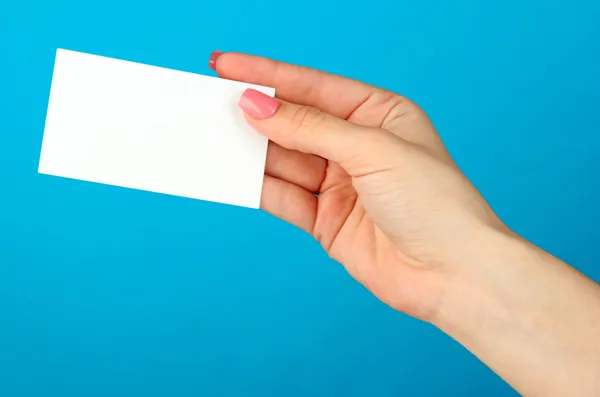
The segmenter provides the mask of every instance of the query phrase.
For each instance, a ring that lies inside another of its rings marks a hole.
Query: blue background
[[[260,1],[54,1],[0,0],[0,396],[307,396],[481,396],[512,396],[516,393],[469,353],[433,327],[390,310],[357,284],[304,233],[262,212],[36,174],[55,51],[60,47],[205,74],[207,58],[212,49],[246,51],[346,75],[397,91],[418,101],[430,114],[456,160],[506,222],[525,237],[566,260],[596,280],[600,280],[598,256],[600,213],[600,3],[591,0],[421,1]]]

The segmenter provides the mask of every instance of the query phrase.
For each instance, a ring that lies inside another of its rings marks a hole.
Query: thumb
[[[388,144],[390,139],[397,140],[396,136],[383,130],[365,127],[354,124],[311,107],[294,104],[277,99],[253,89],[247,89],[243,94],[239,103],[240,108],[245,112],[249,124],[259,132],[278,144],[286,148],[316,155],[340,164],[351,175],[360,158],[374,163]]]

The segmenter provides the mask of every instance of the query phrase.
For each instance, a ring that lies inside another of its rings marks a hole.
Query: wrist
[[[451,277],[432,323],[464,346],[524,395],[596,395],[600,388],[600,343],[596,337],[600,332],[600,290],[596,284],[563,262],[510,232],[495,230],[487,230],[472,253],[470,260]]]
[[[507,228],[486,227],[477,230],[473,235],[462,255],[449,274],[444,295],[439,304],[435,315],[431,320],[432,324],[448,333],[460,333],[464,327],[464,332],[472,333],[485,325],[485,321],[493,311],[503,311],[503,304],[500,300],[505,290],[510,289],[518,284],[517,275],[530,262],[531,257],[536,255],[537,248],[525,241]],[[476,323],[473,329],[469,323],[471,319]]]

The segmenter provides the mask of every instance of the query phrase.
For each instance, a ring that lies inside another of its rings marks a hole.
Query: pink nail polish
[[[281,105],[280,101],[259,91],[252,89],[247,89],[240,98],[239,105],[244,112],[255,119],[265,119],[273,116],[280,106]]]
[[[216,70],[216,62],[218,57],[224,53],[225,52],[219,51],[213,51],[210,56],[208,63],[209,68],[213,70]]]

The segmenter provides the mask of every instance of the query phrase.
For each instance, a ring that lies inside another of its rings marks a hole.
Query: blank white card
[[[39,167],[39,173],[254,208],[259,207],[268,140],[247,125],[242,112],[237,105],[240,96],[246,88],[253,88],[273,96],[275,89],[60,49],[56,56]]]

